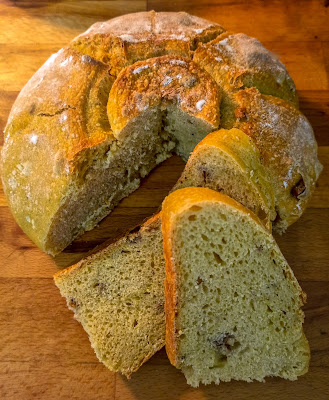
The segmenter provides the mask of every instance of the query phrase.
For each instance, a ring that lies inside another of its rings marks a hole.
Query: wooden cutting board
[[[169,364],[164,350],[158,353],[129,380],[108,371],[96,358],[85,333],[66,306],[52,280],[52,275],[57,271],[77,261],[92,248],[106,239],[113,238],[141,221],[155,211],[182,171],[183,163],[178,157],[173,157],[155,170],[143,183],[140,189],[121,203],[119,207],[95,229],[77,240],[59,256],[53,258],[39,251],[17,225],[10,213],[0,188],[0,399],[136,399],[140,400],[181,399],[329,399],[329,167],[329,0],[267,2],[258,0],[238,1],[195,0],[167,1],[45,1],[17,1],[1,0],[0,6],[0,126],[2,131],[15,98],[26,82],[48,57],[93,23],[126,13],[153,9],[171,11],[184,10],[220,23],[229,30],[246,33],[259,39],[271,50],[277,53],[286,65],[297,86],[302,110],[311,121],[319,144],[319,157],[325,168],[319,180],[317,190],[305,214],[285,235],[276,239],[307,295],[305,331],[310,342],[312,357],[309,373],[295,382],[269,378],[266,384],[235,382],[192,389],[186,385],[183,375]]]

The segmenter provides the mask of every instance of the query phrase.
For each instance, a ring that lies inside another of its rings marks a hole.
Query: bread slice
[[[105,364],[111,371],[120,372],[128,377],[156,352],[164,346],[165,338],[164,293],[164,283],[165,273],[160,218],[156,216],[149,220],[136,232],[130,234],[69,268],[59,272],[54,276],[55,282],[61,293],[66,298],[68,307],[73,311],[77,320],[81,323],[88,334],[92,346],[99,360]]]
[[[233,129],[229,130],[221,129],[221,130],[208,134],[196,147],[190,157],[181,176],[173,190],[181,188],[194,186],[201,187],[205,187],[222,192],[238,201],[255,213],[262,221],[267,228],[271,229],[271,221],[275,220],[276,214],[274,204],[274,193],[268,177],[261,163],[259,151],[251,139],[245,133],[238,129]]]
[[[302,329],[304,315],[300,308],[305,300],[305,296],[271,234],[265,229],[257,217],[243,206],[227,196],[205,188],[185,188],[174,192],[165,199],[161,215],[166,267],[165,294],[166,326],[166,350],[172,364],[182,370],[189,384],[196,387],[201,383],[208,384],[212,382],[228,381],[232,379],[250,381],[254,380],[263,381],[266,376],[277,376],[292,380],[307,372],[310,355],[309,345]]]

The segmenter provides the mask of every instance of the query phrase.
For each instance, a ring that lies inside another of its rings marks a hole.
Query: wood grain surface
[[[266,383],[254,383],[232,382],[227,384],[205,386],[195,389],[188,387],[182,374],[170,365],[163,349],[129,379],[109,372],[97,359],[82,328],[73,318],[53,282],[52,275],[58,270],[76,262],[90,250],[107,239],[115,237],[143,220],[155,211],[182,171],[184,163],[176,156],[161,165],[144,181],[140,189],[124,201],[95,229],[79,238],[61,254],[53,258],[41,252],[18,227],[10,213],[0,187],[0,399],[106,399],[110,400],[179,399],[329,399],[329,167],[329,0],[272,1],[252,0],[191,0],[169,1],[144,0],[90,1],[26,1],[1,0],[0,6],[0,129],[4,128],[10,109],[18,93],[27,81],[49,56],[93,23],[126,13],[148,10],[186,11],[218,22],[231,31],[242,32],[258,38],[271,50],[277,53],[286,65],[297,86],[302,110],[312,123],[319,145],[319,157],[325,168],[319,180],[316,193],[302,218],[277,240],[307,295],[305,331],[310,343],[312,356],[309,373],[294,382],[268,378]]]

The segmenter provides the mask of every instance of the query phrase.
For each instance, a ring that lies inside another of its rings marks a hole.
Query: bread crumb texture
[[[156,216],[141,227],[137,232],[130,234],[95,254],[68,269],[61,271],[55,275],[55,282],[61,293],[66,299],[68,307],[74,312],[75,317],[82,325],[88,334],[92,346],[99,360],[112,371],[122,373],[128,377],[135,371],[157,351],[164,347],[165,337],[164,294],[164,283],[165,273],[160,218]]]
[[[172,364],[181,369],[190,385],[195,386],[232,380],[263,381],[266,376],[276,376],[292,380],[307,372],[310,355],[309,345],[302,329],[304,315],[300,308],[303,304],[305,296],[272,236],[264,229],[255,216],[224,195],[202,188],[180,189],[169,195],[163,204],[162,221],[166,266],[166,305],[167,333],[166,340],[167,352]]]

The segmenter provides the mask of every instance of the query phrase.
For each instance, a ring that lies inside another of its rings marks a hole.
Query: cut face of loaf
[[[308,343],[302,328],[304,315],[300,308],[303,304],[304,294],[272,236],[263,227],[256,216],[231,198],[208,189],[200,188],[180,189],[169,195],[164,202],[161,216],[166,266],[165,295],[166,325],[166,349],[171,363],[182,370],[189,384],[193,386],[231,380],[262,381],[268,376],[277,376],[292,380],[307,372],[310,355]]]
[[[74,312],[76,318],[82,325],[88,334],[92,346],[99,360],[112,371],[121,373],[129,377],[136,370],[157,351],[163,347],[165,339],[164,294],[164,281],[165,275],[160,218],[156,216],[143,225],[137,233],[132,233],[113,244],[73,266],[56,274],[54,280],[61,293],[66,298],[68,307]]]
[[[222,130],[210,133],[197,145],[190,157],[179,180],[172,191],[182,188],[195,186],[198,187],[206,187],[228,195],[242,204],[255,213],[261,220],[267,228],[271,230],[272,222],[275,218],[276,214],[274,207],[274,195],[272,187],[264,169],[260,162],[260,158],[259,151],[249,137],[238,129]]]
[[[122,128],[122,118],[132,115],[128,109],[112,109],[110,104],[122,104],[122,94],[119,89],[123,79],[132,79],[134,101],[124,99],[137,108],[139,98],[144,96],[139,90],[148,94],[143,73],[133,73],[141,67],[139,63],[123,73],[110,95],[109,117],[107,113],[107,104],[114,79],[109,73],[109,68],[104,64],[70,49],[62,49],[41,68],[22,91],[15,103],[7,125],[1,161],[3,186],[11,209],[17,221],[22,228],[42,250],[54,255],[63,250],[76,237],[98,224],[121,200],[138,188],[141,180],[158,164],[177,152],[186,158],[200,139],[216,127],[219,119],[219,89],[210,76],[190,60],[168,56],[150,60],[159,65],[159,71],[166,72],[169,65],[182,77],[167,85],[177,96],[181,94],[184,101],[181,107],[172,100],[167,92],[158,90],[157,104],[137,115]],[[207,103],[197,108],[198,97],[203,95]],[[208,110],[214,110],[210,118]],[[157,83],[162,86],[159,76]],[[186,81],[190,86],[185,88]]]

